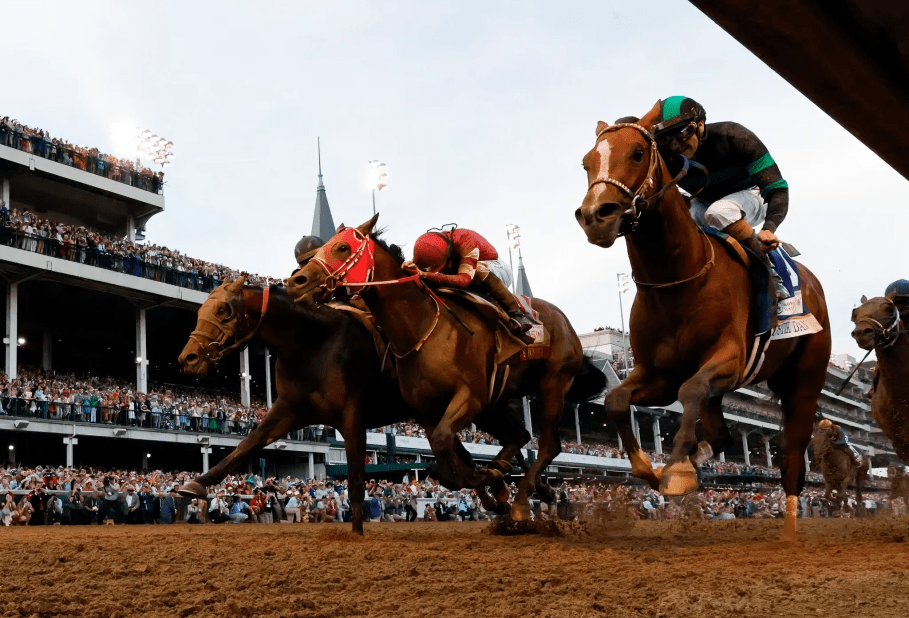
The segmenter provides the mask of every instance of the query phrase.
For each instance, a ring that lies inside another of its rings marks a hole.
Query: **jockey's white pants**
[[[712,203],[697,197],[691,199],[691,216],[699,225],[705,225],[718,230],[722,230],[743,218],[755,229],[760,229],[766,216],[767,206],[760,194],[759,189],[751,188],[728,195]]]
[[[500,260],[491,260],[487,261],[482,261],[478,263],[477,270],[480,271],[483,267],[498,277],[506,288],[511,288],[513,279],[511,270],[509,266]]]

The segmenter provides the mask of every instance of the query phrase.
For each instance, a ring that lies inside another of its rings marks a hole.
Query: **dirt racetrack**
[[[488,522],[367,524],[365,539],[351,536],[347,524],[41,527],[0,529],[0,615],[98,617],[251,616],[343,618],[349,616],[513,617],[664,616],[835,616],[909,616],[909,518],[869,520],[800,520],[803,541],[795,546],[779,543],[780,520],[754,520],[719,522],[642,522],[615,531],[592,525],[566,524],[563,536],[491,536]]]

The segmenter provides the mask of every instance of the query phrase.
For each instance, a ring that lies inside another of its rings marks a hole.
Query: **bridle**
[[[236,339],[235,332],[240,329],[240,323],[241,317],[247,324],[250,318],[243,309],[242,288],[238,298],[229,298],[225,304],[230,310],[230,314],[226,317],[219,321],[207,316],[199,316],[197,321],[211,324],[221,333],[217,339],[212,339],[208,333],[196,329],[188,337],[200,346],[200,354],[205,362],[217,365],[222,357],[236,350],[246,346],[255,335],[262,323],[265,316],[270,296],[270,287],[264,287],[263,291],[262,304],[259,321],[249,333],[240,339]],[[233,332],[229,332],[226,327],[232,322],[237,322]],[[227,345],[232,337],[236,340],[231,345]],[[236,305],[240,305],[239,309]]]
[[[874,327],[874,341],[872,349],[879,348],[887,348],[893,346],[901,334],[905,332],[901,327],[900,312],[894,303],[888,299],[887,302],[892,305],[895,315],[891,324],[885,326],[879,321],[869,316],[863,316],[855,321],[856,327],[861,322],[870,322]]]
[[[631,204],[621,216],[631,215],[629,229],[620,230],[618,237],[635,231],[638,225],[640,214],[659,202],[668,189],[676,185],[687,175],[689,168],[693,166],[706,173],[706,169],[696,162],[689,161],[686,157],[679,155],[683,161],[682,168],[678,174],[651,196],[645,198],[645,193],[656,186],[656,175],[660,167],[661,158],[654,135],[642,126],[635,123],[618,123],[604,128],[597,133],[597,141],[605,133],[625,128],[632,128],[640,132],[648,142],[650,146],[650,160],[647,175],[638,188],[633,191],[626,185],[617,179],[609,176],[598,178],[588,184],[588,192],[595,186],[600,183],[614,185],[631,199]]]
[[[706,174],[707,168],[681,155],[682,168],[669,182],[665,184],[654,194],[645,197],[647,190],[657,187],[656,177],[662,159],[655,139],[652,133],[637,123],[618,123],[604,128],[597,133],[597,140],[605,133],[625,128],[632,128],[640,132],[650,145],[650,160],[647,175],[638,188],[633,191],[619,180],[609,176],[596,179],[588,185],[588,192],[599,183],[614,185],[632,199],[630,205],[621,216],[630,215],[616,236],[620,237],[636,231],[641,214],[650,207],[659,203],[666,191],[680,182],[687,174],[691,166]],[[701,228],[697,226],[702,238],[710,248],[710,257],[706,264],[695,274],[685,279],[666,283],[648,283],[639,281],[632,276],[635,284],[656,289],[670,287],[691,281],[705,275],[715,264],[715,252],[713,243],[709,241]],[[696,196],[703,188],[691,196]]]

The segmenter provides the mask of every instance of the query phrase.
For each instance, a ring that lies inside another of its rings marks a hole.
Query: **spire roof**
[[[323,177],[321,167],[321,161],[320,144],[317,140],[317,145],[319,156],[319,172],[318,176],[319,180],[317,191],[311,235],[316,236],[326,241],[334,236],[336,228],[330,209],[325,188],[323,182]]]
[[[518,262],[518,270],[516,278],[516,294],[526,296],[532,298],[533,296],[523,263],[521,254],[519,249]]]

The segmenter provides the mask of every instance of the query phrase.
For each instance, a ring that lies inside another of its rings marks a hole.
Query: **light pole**
[[[625,371],[625,379],[627,379],[629,371],[628,362],[627,341],[626,332],[624,326],[624,315],[622,303],[622,294],[629,290],[629,275],[624,273],[617,273],[618,287],[618,291],[620,307],[621,323],[623,342],[623,352]]]
[[[511,247],[520,248],[520,227],[515,224],[506,224],[506,232],[509,243],[509,263],[512,273],[512,283],[513,293],[516,293],[516,281],[517,277],[513,265]]]
[[[376,209],[375,194],[376,190],[381,191],[387,188],[388,177],[386,164],[376,160],[369,161],[368,187],[371,189],[372,195],[373,215],[376,215]]]

